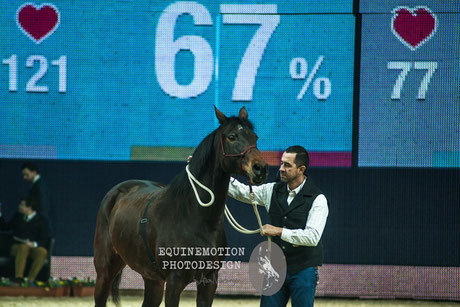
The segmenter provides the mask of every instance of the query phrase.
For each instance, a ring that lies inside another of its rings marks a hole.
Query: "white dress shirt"
[[[36,211],[35,211],[29,215],[25,216],[24,215],[24,219],[27,223],[28,222],[32,219],[37,215]]]
[[[36,183],[40,178],[40,176],[38,173],[34,178],[32,182],[32,184]]]
[[[305,228],[301,229],[291,229],[283,228],[282,232],[281,239],[294,245],[303,246],[317,246],[321,238],[326,222],[329,211],[326,197],[322,194],[319,194],[314,200],[308,215]],[[251,187],[254,193],[255,202],[259,205],[264,206],[269,213],[272,195],[275,182]],[[231,178],[229,186],[228,195],[233,198],[242,202],[251,203],[249,195],[249,186],[241,183],[234,178]],[[301,189],[306,181],[305,179],[302,184],[294,190],[297,194]],[[288,205],[290,204],[294,197],[294,196],[288,196]]]

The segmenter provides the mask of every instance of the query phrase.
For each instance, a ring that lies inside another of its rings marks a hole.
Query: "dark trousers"
[[[285,282],[280,290],[276,293],[270,296],[262,296],[260,307],[285,307],[290,297],[292,307],[313,307],[317,281],[318,281],[317,271],[315,267],[310,267],[300,271],[295,274],[291,274],[287,273]]]

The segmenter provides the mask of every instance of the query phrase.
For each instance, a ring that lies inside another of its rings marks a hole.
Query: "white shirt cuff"
[[[289,237],[290,239],[291,233],[292,231],[289,229],[283,228],[282,230],[281,239],[284,241],[289,242]]]

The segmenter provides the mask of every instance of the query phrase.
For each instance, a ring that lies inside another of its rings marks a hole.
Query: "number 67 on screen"
[[[210,45],[203,37],[195,35],[184,35],[174,40],[174,28],[179,16],[189,14],[193,17],[195,25],[214,25],[209,11],[204,6],[196,2],[177,2],[168,6],[160,16],[156,30],[155,57],[155,69],[158,81],[162,90],[171,96],[184,99],[197,96],[206,91],[211,82],[214,70],[218,75],[218,59],[214,62],[214,56]],[[223,24],[234,24],[247,25],[260,24],[260,26],[252,38],[239,65],[232,94],[232,101],[251,101],[255,80],[262,56],[269,40],[280,21],[280,17],[277,13],[277,5],[256,5],[222,4],[219,11],[223,15]],[[177,53],[182,50],[188,50],[194,55],[194,75],[192,81],[185,85],[178,83],[175,77],[175,60]]]

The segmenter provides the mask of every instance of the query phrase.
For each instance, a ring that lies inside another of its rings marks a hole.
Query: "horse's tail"
[[[119,287],[122,275],[123,270],[120,270],[120,271],[115,277],[112,284],[111,290],[111,294],[113,303],[117,306],[120,306],[119,289]]]

